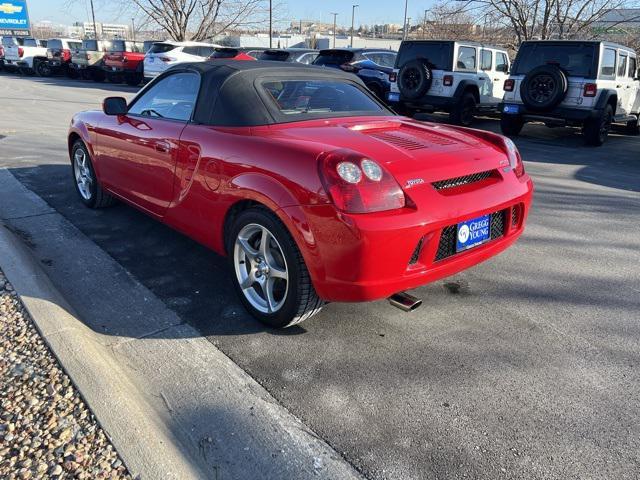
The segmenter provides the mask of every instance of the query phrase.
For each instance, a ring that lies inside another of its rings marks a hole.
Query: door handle
[[[159,152],[165,153],[168,152],[171,148],[170,144],[167,142],[157,142],[155,145],[155,150]]]

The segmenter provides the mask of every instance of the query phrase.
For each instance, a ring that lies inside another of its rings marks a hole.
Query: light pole
[[[424,11],[423,30],[423,39],[426,39],[426,35],[427,19],[427,14],[428,10],[426,8]]]
[[[403,40],[406,40],[407,34],[407,20],[408,4],[408,0],[405,0],[404,20],[403,27]]]
[[[135,27],[134,18],[131,19],[132,31],[132,37],[134,43],[136,41],[135,32]]]
[[[358,5],[352,5],[352,14],[351,33],[351,42],[350,47],[353,48],[354,29],[354,25],[355,9],[360,6]]]
[[[333,13],[332,11],[331,15],[333,15],[333,48],[335,48],[336,44],[336,35],[337,21],[337,17],[338,13]]]
[[[96,40],[98,40],[99,39],[97,29],[97,24],[96,24],[94,8],[93,0],[90,0],[90,3],[92,15],[94,30],[94,35]]]
[[[269,0],[269,47],[271,50],[272,46],[272,0]]]

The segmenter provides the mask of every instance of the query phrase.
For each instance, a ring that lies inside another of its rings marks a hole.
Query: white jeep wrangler
[[[397,57],[394,72],[390,74],[390,91],[387,99],[390,105],[402,113],[410,115],[420,112],[444,111],[450,113],[450,119],[453,123],[468,126],[472,123],[475,113],[498,113],[498,108],[502,98],[502,86],[507,77],[510,66],[508,52],[504,49],[473,42],[452,41],[412,40],[402,42]]]
[[[504,97],[501,106],[501,128],[503,133],[511,136],[518,135],[526,121],[540,121],[551,127],[558,126],[581,126],[587,144],[597,146],[604,144],[613,122],[626,124],[628,134],[638,134],[638,120],[640,112],[640,82],[638,78],[638,63],[636,54],[633,49],[609,42],[595,41],[529,41],[523,42],[514,61],[511,73],[504,85]]]
[[[32,38],[27,38],[15,37],[14,42],[9,42],[4,48],[4,60],[5,68],[10,69],[19,70],[24,73],[33,74],[35,71],[35,64],[39,61],[46,61],[46,41]]]

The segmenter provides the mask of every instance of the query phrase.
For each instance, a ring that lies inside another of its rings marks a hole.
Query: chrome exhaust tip
[[[389,297],[388,300],[392,306],[396,307],[405,312],[409,312],[415,310],[422,305],[422,300],[415,297],[405,292],[399,292]]]

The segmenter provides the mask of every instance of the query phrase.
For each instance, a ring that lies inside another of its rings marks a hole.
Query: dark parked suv
[[[353,73],[360,77],[368,88],[379,98],[385,100],[390,89],[390,82],[389,77],[392,73],[396,58],[396,52],[388,50],[372,49],[366,49],[339,48],[333,49],[320,50],[318,57],[313,61],[313,65],[337,68]]]

